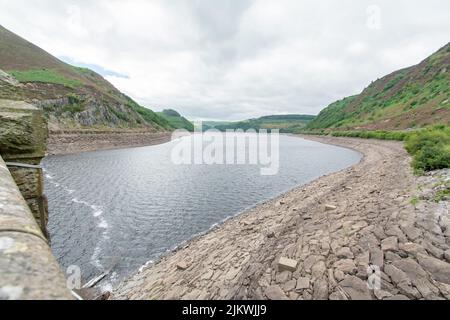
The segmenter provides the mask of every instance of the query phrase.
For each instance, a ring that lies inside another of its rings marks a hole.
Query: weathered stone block
[[[283,271],[284,270],[293,272],[296,271],[298,262],[295,260],[290,259],[283,257],[281,257],[278,263],[278,267],[279,271]]]
[[[48,134],[47,125],[43,112],[37,108],[24,102],[5,100],[0,100],[0,153],[5,161],[10,161],[25,158],[41,158],[45,155],[47,138]]]
[[[381,242],[381,244],[382,250],[385,251],[390,251],[388,250],[394,251],[398,250],[398,238],[396,237],[390,237],[385,239]]]

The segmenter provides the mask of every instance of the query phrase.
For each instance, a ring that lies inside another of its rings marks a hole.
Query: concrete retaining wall
[[[46,199],[43,193],[43,175],[39,165],[45,153],[47,134],[47,126],[41,111],[34,107],[23,102],[0,100],[0,253],[0,300],[7,299],[22,299],[26,300],[35,299],[69,299],[73,298],[67,287],[65,278],[56,260],[52,254],[48,240],[46,228],[48,217],[47,212]],[[12,162],[8,168],[5,161]]]
[[[22,196],[5,163],[0,156],[0,300],[5,299],[72,299],[72,295],[67,288],[65,278],[58,264],[51,251],[47,241],[36,222],[27,204]]]
[[[48,220],[47,200],[43,192],[43,176],[42,169],[26,167],[28,165],[35,166],[39,166],[42,159],[45,155],[48,133],[46,121],[41,110],[25,102],[4,100],[0,100],[0,154],[7,163],[16,163],[18,164],[9,166],[10,171],[14,179],[43,233],[48,239],[48,235],[46,227]]]

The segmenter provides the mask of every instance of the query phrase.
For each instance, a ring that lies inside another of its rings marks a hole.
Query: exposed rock
[[[350,249],[351,248],[345,247],[341,247],[336,253],[336,254],[339,259],[353,259],[354,257],[354,255]]]
[[[314,282],[313,293],[313,299],[316,300],[327,300],[328,298],[328,285],[327,281],[323,280],[318,280]]]
[[[374,294],[378,300],[382,300],[386,298],[394,296],[392,294],[386,291],[382,290],[374,290]]]
[[[423,245],[426,250],[427,251],[433,256],[438,259],[443,259],[444,255],[444,250],[440,249],[436,247],[430,243],[426,241],[422,242]]]
[[[288,271],[284,270],[286,271],[278,272],[277,273],[275,279],[276,283],[284,283],[290,280],[292,276],[292,272]]]
[[[385,273],[390,276],[390,277],[395,284],[403,283],[404,282],[409,284],[411,283],[409,278],[408,278],[407,274],[396,267],[390,264],[388,265],[386,265],[384,269]]]
[[[336,291],[331,294],[330,293],[329,300],[339,301],[342,300],[348,300],[348,299],[345,293],[339,290],[337,291]]]
[[[19,86],[19,83],[14,77],[0,69],[0,85],[2,81],[9,84],[13,86]]]
[[[278,285],[273,285],[267,288],[266,287],[265,293],[266,297],[270,300],[288,300],[288,298],[283,291]]]
[[[407,276],[411,279],[422,278],[427,277],[427,274],[418,263],[414,260],[410,258],[406,259],[404,259],[393,262],[393,265],[407,274]]]
[[[385,258],[385,260],[391,262],[396,261],[402,259],[399,255],[393,252],[389,251],[384,254]]]
[[[330,299],[336,300],[359,299],[397,300],[404,299],[450,299],[450,285],[441,282],[445,272],[430,262],[417,263],[417,256],[426,253],[444,256],[444,252],[450,249],[450,244],[444,234],[448,230],[441,227],[448,222],[442,218],[447,212],[435,212],[438,204],[430,203],[416,210],[410,205],[411,193],[418,178],[412,176],[408,156],[402,145],[395,142],[358,141],[350,145],[358,150],[362,146],[380,151],[373,153],[363,161],[363,165],[323,178],[327,183],[313,183],[287,194],[283,199],[293,207],[278,206],[279,199],[257,207],[244,215],[231,220],[193,243],[186,251],[179,251],[143,272],[144,285],[137,285],[145,294],[133,295],[127,290],[127,295],[138,297],[165,298],[164,293],[178,289],[180,299],[184,299],[194,283],[214,299]],[[184,257],[200,262],[188,268],[193,280],[185,279],[187,274],[173,270],[168,275],[167,266]],[[382,290],[369,290],[367,273],[369,265],[379,265]],[[280,255],[298,263],[287,270],[278,266]],[[379,178],[380,166],[376,171],[370,161],[381,163],[385,158],[390,167],[383,167],[384,179]],[[337,210],[325,212],[323,199],[335,205]],[[344,197],[340,194],[343,186],[351,183],[355,192],[346,192]],[[213,269],[213,275],[208,280],[196,281],[200,276]],[[245,230],[241,222],[252,220],[253,230]],[[226,279],[231,269],[240,271],[231,281]],[[443,229],[441,234],[430,233],[423,226],[432,230],[436,229],[432,224]],[[170,285],[170,289],[161,289],[161,281]],[[268,238],[269,231],[276,232],[276,237]],[[384,191],[368,195],[372,189]],[[127,298],[123,290],[118,298]],[[436,184],[430,177],[424,177],[430,180],[428,184]]]
[[[347,259],[337,261],[334,265],[334,269],[335,268],[345,273],[351,274],[355,272],[356,272],[357,268],[353,260]]]
[[[338,281],[342,281],[345,277],[345,275],[343,271],[336,269],[334,272],[334,276],[337,282]]]
[[[313,279],[318,279],[322,277],[326,270],[326,266],[324,262],[325,261],[319,261],[312,267],[311,271]]]
[[[315,265],[318,261],[326,259],[323,257],[325,256],[317,255],[310,255],[303,261],[303,265],[304,269],[308,272],[310,272],[313,265]]]
[[[281,272],[281,270],[285,270],[293,272],[296,270],[298,262],[295,260],[283,257],[281,257],[278,263],[278,268]]]
[[[399,245],[399,249],[404,251],[410,254],[415,255],[419,253],[426,254],[426,250],[420,245],[415,243],[404,243],[406,244],[401,244]]]
[[[418,290],[409,284],[405,283],[400,283],[397,285],[400,290],[400,292],[411,298],[416,299],[420,299],[421,297],[421,295]]]
[[[384,252],[378,248],[372,248],[370,251],[370,264],[374,265],[382,269],[384,265]]]
[[[385,238],[387,239],[382,240],[381,245],[381,247],[383,251],[387,251],[391,250],[393,251],[398,250],[398,238],[393,236],[394,237]]]
[[[446,250],[448,251],[445,251],[444,256],[447,261],[450,262],[450,250]]]
[[[389,236],[395,236],[399,240],[402,242],[407,242],[407,238],[406,237],[402,231],[399,226],[394,224],[395,225],[390,226],[389,229],[385,230],[386,235]]]
[[[309,289],[310,285],[310,278],[305,277],[301,277],[297,279],[296,290],[296,291],[300,291],[305,289]]]
[[[270,238],[275,238],[275,233],[274,232],[270,232],[267,234],[267,238],[272,239]]]
[[[337,207],[333,205],[325,205],[325,210],[328,211],[333,211],[337,209]]]
[[[410,300],[409,298],[403,295],[393,295],[395,296],[387,297],[383,300],[385,300]]]
[[[288,281],[282,285],[282,289],[286,292],[288,292],[294,290],[296,287],[297,281],[294,279]]]
[[[182,271],[187,270],[189,266],[188,265],[185,261],[180,261],[179,263],[178,261],[176,268],[177,266],[177,269]]]
[[[450,264],[446,262],[440,260],[423,254],[418,254],[417,256],[419,263],[422,267],[433,275],[437,280],[446,284],[450,284]]]
[[[347,276],[343,281],[339,283],[339,284],[345,292],[349,295],[352,300],[371,300],[372,298],[366,282],[365,282],[359,278],[354,276]]]

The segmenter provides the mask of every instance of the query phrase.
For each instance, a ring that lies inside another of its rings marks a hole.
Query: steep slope
[[[267,116],[255,119],[250,119],[245,121],[237,122],[224,123],[220,122],[216,124],[209,122],[204,126],[204,130],[205,129],[213,128],[222,131],[229,130],[243,129],[241,130],[256,129],[254,130],[268,129],[266,130],[277,129],[284,133],[291,133],[299,130],[304,128],[309,122],[315,118],[314,116],[306,115],[273,115],[271,116]]]
[[[195,131],[194,130],[194,125],[188,120],[180,115],[177,111],[171,109],[167,109],[160,112],[157,113],[157,114],[168,121],[171,126],[177,129],[185,129],[191,132]]]
[[[415,66],[397,71],[374,82],[365,89],[361,94],[345,98],[332,104],[322,111],[317,118],[308,125],[307,129],[325,129],[329,128],[342,130],[355,129],[376,130],[380,129],[395,130],[422,127],[432,124],[450,124],[450,42],[434,54]]]
[[[89,69],[74,67],[59,60],[38,47],[0,26],[0,98],[12,100],[24,100],[42,108],[49,119],[49,128],[55,130],[88,129],[143,129],[156,132],[165,131],[173,129],[167,121],[150,110],[141,106],[118,90],[101,76]]]

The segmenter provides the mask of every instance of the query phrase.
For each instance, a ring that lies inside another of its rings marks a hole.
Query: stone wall
[[[0,100],[0,274],[0,300],[7,299],[72,299],[72,295],[67,288],[65,278],[59,266],[50,249],[46,228],[48,218],[45,197],[43,193],[43,179],[42,170],[39,165],[45,153],[47,134],[47,127],[41,111],[30,105],[22,102]],[[2,157],[8,162],[6,164]]]
[[[44,235],[48,238],[46,227],[48,220],[47,200],[43,192],[43,173],[40,167],[40,163],[45,154],[47,138],[47,125],[42,113],[42,111],[27,103],[15,101],[0,100],[0,154],[7,164],[14,179],[33,214]]]
[[[65,278],[56,260],[53,256],[46,238],[34,218],[2,158],[0,156],[0,300],[9,299],[72,299],[72,295],[67,288]]]

